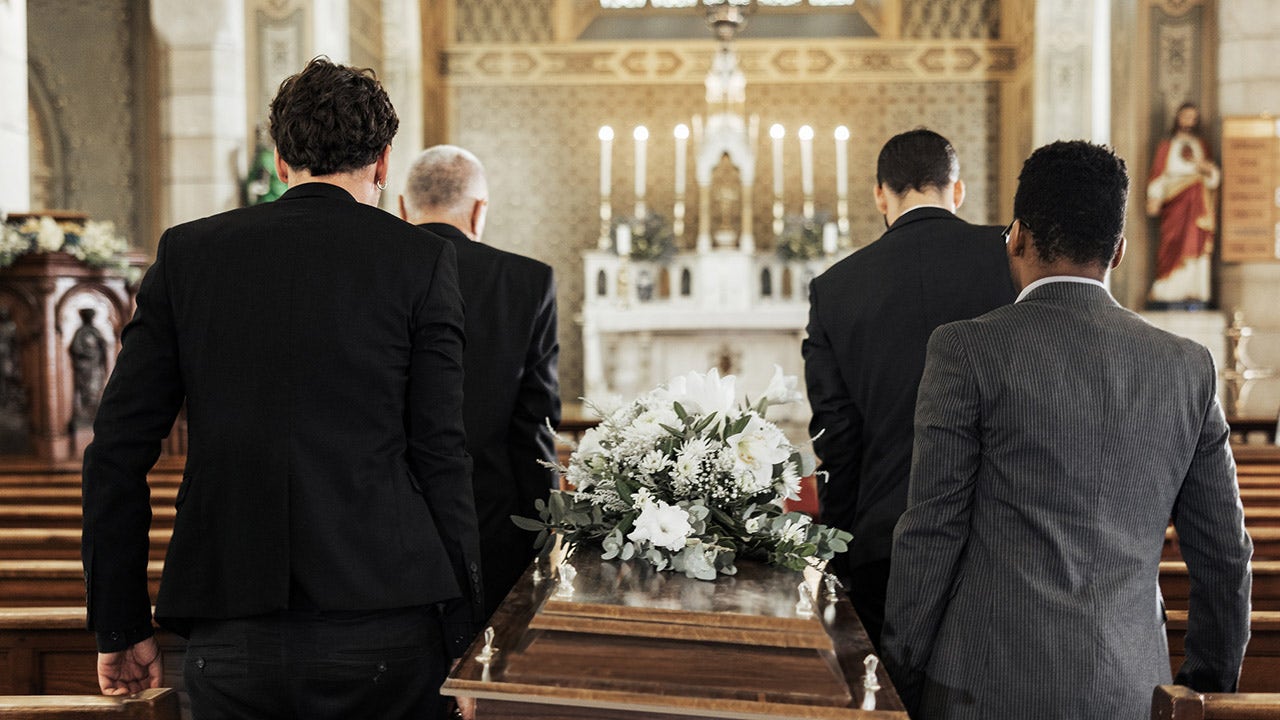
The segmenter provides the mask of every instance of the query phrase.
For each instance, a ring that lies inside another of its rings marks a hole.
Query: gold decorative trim
[[[739,41],[736,46],[742,68],[752,83],[786,82],[954,81],[1014,80],[1022,57],[1016,43],[986,40],[891,41],[863,39],[827,41]],[[469,44],[444,51],[444,70],[448,83],[457,87],[514,84],[570,85],[623,83],[632,84],[702,84],[715,49],[712,42],[581,43],[565,44]]]

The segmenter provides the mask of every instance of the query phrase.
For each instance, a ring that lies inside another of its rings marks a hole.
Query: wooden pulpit
[[[736,718],[758,720],[790,718],[907,718],[884,668],[873,661],[871,679],[866,670],[872,647],[848,600],[819,588],[811,609],[800,606],[801,573],[752,562],[741,562],[738,575],[708,582],[654,569],[645,562],[600,561],[598,549],[584,548],[570,561],[577,573],[566,584],[546,555],[539,556],[491,619],[491,638],[478,637],[442,687],[445,694],[476,699],[476,720],[500,718],[550,720]]]
[[[119,271],[91,267],[64,252],[23,254],[9,267],[0,269],[0,456],[27,456],[55,462],[78,458],[91,438],[93,413],[104,382],[115,362],[121,330],[132,314],[135,289]],[[143,255],[131,255],[128,259],[135,268],[146,265]],[[93,352],[81,352],[81,344]]]

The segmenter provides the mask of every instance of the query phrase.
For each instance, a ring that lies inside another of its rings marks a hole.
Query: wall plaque
[[[1223,173],[1222,228],[1222,261],[1229,262],[1267,261],[1280,259],[1280,120],[1270,116],[1226,117],[1223,122],[1222,169]]]

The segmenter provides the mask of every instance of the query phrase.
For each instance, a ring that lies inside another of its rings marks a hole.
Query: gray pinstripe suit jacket
[[[909,506],[896,528],[883,643],[884,658],[914,718],[1147,718],[1153,686],[1171,680],[1163,611],[1156,580],[1166,525],[1172,515],[1191,575],[1190,623],[1186,638],[1187,659],[1177,678],[1201,691],[1234,690],[1248,636],[1251,542],[1246,533],[1224,415],[1216,399],[1213,363],[1205,347],[1155,328],[1119,305],[1098,285],[1056,282],[1036,288],[1022,301],[971,320],[941,326],[931,337],[917,405]]]

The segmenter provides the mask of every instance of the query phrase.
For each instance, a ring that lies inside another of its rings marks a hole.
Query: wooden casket
[[[824,589],[817,591],[811,614],[798,606],[802,573],[756,563],[741,562],[738,574],[708,582],[656,570],[643,561],[602,561],[598,549],[584,548],[571,560],[572,591],[568,592],[545,553],[535,561],[492,618],[490,640],[479,636],[445,682],[443,694],[476,699],[476,719],[513,718],[544,720],[722,718],[764,719],[809,718],[907,718],[884,668],[871,661],[875,680],[868,679],[865,662],[873,649],[853,609],[843,594],[836,599]]]

